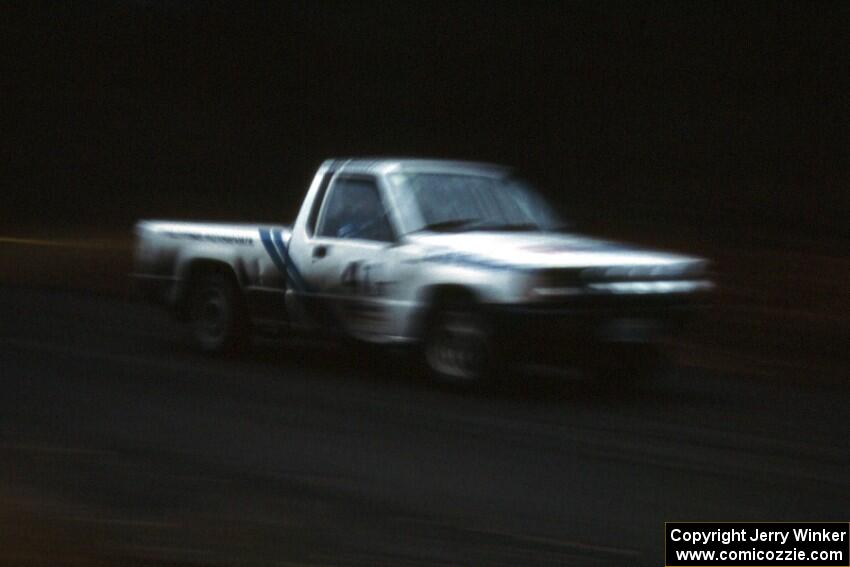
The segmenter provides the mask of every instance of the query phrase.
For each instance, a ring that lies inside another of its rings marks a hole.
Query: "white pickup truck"
[[[188,327],[195,343],[204,351],[223,351],[243,345],[252,333],[271,331],[279,333],[318,332],[376,343],[415,345],[435,379],[472,384],[503,374],[513,359],[534,360],[547,354],[573,353],[581,366],[606,369],[640,370],[647,358],[626,353],[649,352],[658,339],[667,336],[713,287],[706,274],[706,260],[598,240],[569,232],[538,194],[506,167],[447,160],[385,159],[330,159],[320,166],[293,225],[256,225],[144,220],[137,223],[134,278],[140,293],[168,306]]]

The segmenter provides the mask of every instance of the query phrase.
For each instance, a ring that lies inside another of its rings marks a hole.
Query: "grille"
[[[659,264],[620,266],[611,266],[587,268],[581,271],[580,278],[583,282],[650,281],[675,280],[691,279],[700,277],[705,275],[705,262],[699,261],[689,261],[670,264]]]

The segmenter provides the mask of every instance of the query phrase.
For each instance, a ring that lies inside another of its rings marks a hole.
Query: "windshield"
[[[405,232],[425,230],[554,230],[563,225],[554,212],[543,199],[524,182],[515,177],[496,177],[467,174],[421,173],[396,173],[389,176],[390,183],[396,195],[396,200],[405,221]]]

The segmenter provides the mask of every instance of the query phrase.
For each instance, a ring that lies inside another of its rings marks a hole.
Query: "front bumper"
[[[545,302],[518,304],[489,304],[487,310],[499,348],[514,355],[543,359],[579,356],[605,343],[652,343],[674,336],[682,330],[710,305],[710,294],[704,292],[683,294],[625,295],[614,294],[577,296],[557,303]]]

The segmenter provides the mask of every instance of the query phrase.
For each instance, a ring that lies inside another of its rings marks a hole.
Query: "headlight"
[[[577,287],[537,287],[532,289],[532,293],[533,297],[544,299],[578,295],[584,292],[583,288]]]
[[[579,272],[569,269],[555,269],[551,270],[544,270],[536,274],[530,279],[527,289],[527,298],[533,301],[536,300],[541,301],[573,296],[583,294],[585,290],[580,280],[580,276]]]

